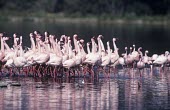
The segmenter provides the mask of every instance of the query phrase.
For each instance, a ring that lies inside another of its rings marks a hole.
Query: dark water
[[[82,110],[157,110],[170,109],[170,70],[163,73],[159,73],[158,69],[154,69],[155,73],[151,73],[146,68],[142,74],[141,78],[137,70],[130,70],[129,72],[124,70],[119,70],[116,72],[111,72],[113,77],[109,78],[104,78],[94,79],[89,77],[83,78],[76,78],[64,79],[66,78],[60,79],[61,78],[55,79],[47,79],[45,80],[40,78],[34,79],[36,78],[26,78],[22,77],[16,78],[18,77],[12,78],[2,78],[0,82],[5,82],[18,81],[21,83],[21,87],[10,86],[9,84],[7,88],[0,88],[0,109],[11,110],[43,110],[75,110],[73,109]],[[84,80],[84,84],[80,83]]]
[[[14,87],[9,85],[7,88],[0,88],[0,109],[12,110],[39,110],[43,109],[48,110],[72,109],[85,110],[100,110],[98,109],[107,110],[116,110],[120,109],[137,110],[143,110],[170,109],[170,71],[166,71],[161,74],[158,69],[155,69],[152,74],[148,69],[144,71],[141,78],[137,70],[132,71],[119,70],[116,72],[112,72],[112,78],[104,78],[94,79],[90,78],[70,79],[46,79],[44,83],[44,79],[26,78],[22,77],[9,79],[10,78],[2,78],[0,82],[6,82],[17,81],[21,82],[21,87]],[[37,30],[41,32],[48,31],[53,34],[59,37],[63,34],[70,36],[77,34],[87,42],[93,36],[97,36],[101,33],[104,37],[104,42],[109,41],[114,37],[120,38],[118,39],[117,44],[120,49],[120,53],[125,51],[124,50],[125,45],[129,47],[136,43],[137,47],[143,47],[143,51],[147,49],[151,53],[149,54],[157,53],[159,54],[165,51],[170,49],[170,27],[166,25],[141,25],[127,24],[123,25],[113,24],[71,24],[73,23],[66,24],[58,23],[54,24],[50,23],[31,23],[33,22],[17,23],[4,22],[0,24],[0,32],[6,32],[7,36],[12,36],[13,32],[23,36],[23,44],[26,46],[30,46],[29,33]],[[8,42],[12,46],[12,40]],[[79,83],[84,80],[85,84]]]
[[[91,37],[100,35],[100,34],[104,36],[104,38],[105,46],[107,41],[111,41],[112,43],[112,38],[115,37],[120,38],[117,42],[118,47],[120,51],[120,53],[124,52],[124,47],[126,46],[131,47],[134,43],[138,47],[143,47],[143,51],[148,50],[150,54],[158,53],[159,54],[164,53],[165,51],[170,49],[170,26],[166,25],[152,25],[132,24],[92,24],[86,23],[88,24],[68,23],[44,23],[24,22],[25,23],[19,22],[14,23],[8,22],[1,22],[0,25],[0,32],[6,32],[7,36],[12,36],[14,32],[19,34],[17,35],[21,35],[24,37],[24,41],[23,41],[25,46],[30,46],[29,33],[34,31],[37,30],[44,34],[45,30],[55,35],[59,38],[60,36],[64,34],[68,36],[73,36],[74,34],[78,34],[80,38],[82,38],[87,42],[88,40],[89,42]],[[11,41],[9,43],[12,45]]]

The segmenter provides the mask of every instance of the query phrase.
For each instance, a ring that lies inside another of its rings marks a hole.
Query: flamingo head
[[[80,41],[77,41],[78,46],[80,43]]]
[[[87,42],[88,47],[89,46],[91,42]]]
[[[169,55],[169,51],[165,51],[165,55]]]
[[[143,48],[141,47],[139,47],[138,50],[139,51]]]
[[[125,51],[126,50],[129,48],[125,47]]]
[[[19,41],[19,38],[16,38],[16,41]]]
[[[91,40],[92,41],[94,42],[95,41],[95,37],[92,37]]]
[[[113,38],[113,42],[117,41],[116,40],[116,38]]]
[[[70,36],[68,36],[68,40],[70,40]]]
[[[15,32],[13,35],[13,36],[15,39],[17,35],[16,34]]]
[[[47,37],[48,36],[48,32],[46,32],[43,34]]]
[[[30,33],[30,37],[33,37],[33,33]]]
[[[108,40],[107,45],[109,45],[109,41]]]
[[[3,33],[0,33],[0,37],[4,36],[3,35]]]
[[[100,38],[100,39],[104,37],[101,35],[99,35],[98,38]]]
[[[73,37],[73,38],[77,40],[78,36],[76,33]]]
[[[150,52],[147,50],[144,52],[147,54]]]
[[[34,34],[37,35],[39,33],[36,31],[34,31]]]
[[[20,36],[20,40],[22,40],[22,36]]]
[[[3,41],[9,40],[9,37],[3,37]]]
[[[132,47],[130,47],[130,50],[132,50]]]
[[[79,40],[81,41],[79,42],[84,43],[84,40],[82,39]]]

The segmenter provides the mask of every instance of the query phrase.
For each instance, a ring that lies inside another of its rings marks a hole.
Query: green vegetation
[[[126,21],[136,23],[163,23],[165,24],[170,22],[169,20],[170,16],[170,0],[136,0],[1,0],[0,3],[0,20],[2,21],[6,20],[15,21],[30,21],[39,22],[43,21],[56,22],[60,21],[61,22],[101,22],[116,23],[114,22],[122,23],[126,23]]]

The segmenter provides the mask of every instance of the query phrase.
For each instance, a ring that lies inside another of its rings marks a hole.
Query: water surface
[[[0,109],[12,110],[30,110],[34,109],[39,110],[46,109],[54,110],[59,109],[63,109],[94,110],[92,109],[99,110],[103,109],[106,110],[131,110],[135,109],[142,110],[149,110],[154,109],[152,110],[165,109],[170,109],[170,82],[169,78],[170,78],[169,70],[165,72],[161,73],[157,72],[151,73],[150,70],[146,69],[142,73],[142,78],[138,70],[125,70],[121,69],[116,72],[112,72],[111,78],[101,77],[98,79],[94,79],[90,77],[82,78],[71,78],[67,79],[63,78],[64,79],[58,78],[54,79],[50,78],[49,79],[33,78],[16,77],[10,78],[2,78],[0,82],[7,82],[16,81],[21,83],[21,86],[17,87],[8,85],[8,88],[0,88]],[[154,71],[159,71],[158,69],[154,69]],[[84,80],[84,84],[80,83]]]

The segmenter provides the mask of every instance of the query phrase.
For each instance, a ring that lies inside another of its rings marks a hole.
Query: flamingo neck
[[[4,52],[4,42],[2,36],[1,38],[1,52],[5,53]]]
[[[90,52],[90,48],[88,44],[87,45],[87,50],[88,54],[92,53]]]
[[[18,47],[15,47],[14,50],[14,54],[13,58],[14,60],[17,56],[18,51]]]
[[[143,52],[142,54],[141,49],[138,49],[138,51],[141,56],[142,58],[143,56]]]
[[[37,42],[38,52],[39,53],[41,53],[41,48],[39,42]]]
[[[20,38],[20,42],[19,46],[20,50],[20,56],[23,56],[23,52],[22,43],[22,35]]]
[[[42,41],[42,47],[46,48],[45,49],[45,51],[50,52],[50,49],[48,48],[48,44],[44,44]]]
[[[107,43],[108,56],[111,56],[111,51],[109,43]]]
[[[92,53],[96,53],[96,45],[94,39],[90,40],[92,41]]]
[[[17,39],[18,38],[14,37],[14,45],[16,48],[17,44]]]
[[[78,55],[81,54],[80,47],[80,43],[77,43],[77,49]]]
[[[98,52],[100,55],[102,50],[100,40],[102,39],[98,38]]]
[[[5,41],[3,42],[5,47],[7,50],[7,51],[11,51],[11,50],[7,43]]]
[[[118,55],[118,49],[114,40],[113,41],[114,53],[115,51]]]
[[[135,51],[135,45],[133,51],[134,53]]]
[[[78,51],[78,47],[77,40],[73,35],[73,40],[76,53]]]
[[[130,53],[128,54],[132,54],[132,49],[130,49]]]
[[[102,51],[106,52],[105,51],[104,45],[101,39],[100,40],[100,44]]]
[[[35,51],[36,49],[35,45],[35,41],[34,41],[33,37],[30,37],[31,45],[32,50]]]
[[[79,47],[81,47],[80,50],[84,56],[85,53],[86,55],[86,53],[82,45]]]
[[[56,50],[58,54],[58,56],[62,56],[62,53],[60,47],[60,42],[57,43],[56,41]]]
[[[70,45],[69,50],[69,59],[72,59],[73,57],[72,45],[71,47]]]
[[[145,56],[147,57],[147,52],[145,52]]]
[[[50,48],[50,44],[46,44],[47,46],[48,51],[51,52],[52,49]]]
[[[71,45],[71,41],[69,39],[68,44],[68,51],[69,59],[72,59],[73,55],[72,46]]]
[[[19,45],[20,51],[19,49],[20,55],[21,56],[23,56],[23,49],[21,44]]]
[[[125,55],[127,56],[127,48],[125,51]]]

